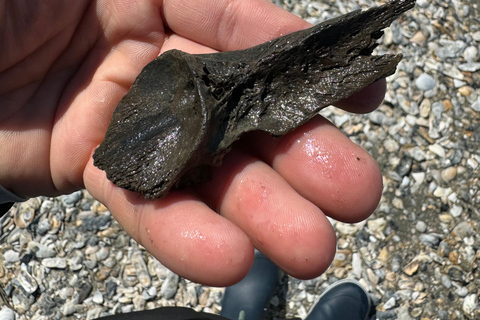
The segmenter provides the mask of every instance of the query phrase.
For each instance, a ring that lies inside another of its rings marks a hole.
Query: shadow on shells
[[[145,67],[115,110],[104,140],[94,155],[94,164],[106,172],[108,179],[120,187],[144,194],[147,199],[163,198],[174,187],[181,187],[202,181],[208,176],[209,166],[218,166],[234,141],[247,131],[261,130],[277,136],[285,134],[309,120],[321,109],[356,92],[378,80],[394,73],[402,55],[372,55],[372,51],[377,45],[376,41],[382,36],[383,30],[402,13],[414,6],[415,0],[396,0],[382,6],[363,11],[356,11],[325,22],[306,30],[299,31],[246,50],[211,54],[193,55],[176,50],[165,52]]]

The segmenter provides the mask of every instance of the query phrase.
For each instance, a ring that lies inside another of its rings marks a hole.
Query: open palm
[[[213,285],[227,285],[242,279],[253,260],[253,246],[257,247],[288,273],[301,278],[315,277],[327,268],[335,251],[335,235],[325,215],[344,221],[358,221],[368,216],[377,205],[381,190],[381,176],[375,161],[320,116],[279,140],[263,134],[246,136],[225,158],[224,165],[216,170],[211,181],[192,191],[175,191],[163,200],[150,201],[115,186],[107,180],[104,173],[93,166],[92,154],[103,138],[115,107],[144,66],[164,51],[175,48],[192,53],[200,53],[243,49],[308,26],[306,22],[266,1],[260,0],[172,0],[142,1],[108,0],[0,1],[0,179],[0,185],[21,196],[57,195],[84,188],[107,206],[122,226],[164,264],[175,272],[192,280]],[[338,104],[345,109],[366,112],[376,107],[384,96],[384,82],[380,82]]]

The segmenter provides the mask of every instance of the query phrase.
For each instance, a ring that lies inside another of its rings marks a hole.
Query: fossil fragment
[[[149,199],[164,197],[172,187],[198,182],[210,166],[219,165],[231,144],[247,131],[261,130],[276,135],[283,135],[309,120],[321,109],[366,87],[379,79],[393,74],[402,55],[371,56],[372,52],[386,27],[402,13],[414,6],[415,0],[395,0],[382,6],[363,11],[356,11],[325,22],[306,30],[299,31],[246,50],[209,54],[193,55],[176,50],[167,51],[145,67],[115,110],[104,140],[94,154],[94,165],[106,171],[107,177],[119,187],[144,194]]]

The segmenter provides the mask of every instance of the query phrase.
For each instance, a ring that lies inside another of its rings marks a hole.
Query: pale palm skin
[[[238,281],[247,273],[253,259],[254,245],[288,273],[299,278],[309,278],[321,274],[333,259],[336,241],[335,234],[325,215],[347,222],[359,221],[369,216],[378,204],[382,188],[381,173],[375,161],[326,120],[318,117],[288,135],[276,139],[264,134],[251,134],[242,139],[226,157],[223,165],[215,170],[211,181],[191,191],[175,191],[163,200],[149,201],[140,196],[116,187],[93,165],[92,154],[103,138],[115,107],[144,66],[164,51],[175,48],[192,53],[200,53],[243,49],[309,26],[308,23],[264,0],[164,0],[44,1],[0,0],[0,184],[21,196],[58,195],[85,188],[96,198],[107,206],[119,223],[140,243],[171,270],[194,281],[223,287]],[[385,81],[380,81],[337,105],[343,109],[360,113],[371,111],[379,105],[385,92]]]

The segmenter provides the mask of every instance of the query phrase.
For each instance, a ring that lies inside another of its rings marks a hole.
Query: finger
[[[185,192],[173,192],[167,198],[155,201],[145,200],[142,195],[137,194],[118,188],[106,179],[104,172],[97,169],[90,160],[87,166],[84,176],[87,190],[97,199],[107,206],[115,218],[135,240],[141,244],[165,266],[181,276],[197,282],[212,286],[223,286],[230,285],[239,281],[245,276],[253,262],[253,248],[252,244],[244,232],[228,220],[214,212],[203,203]]]
[[[187,38],[174,34],[167,38],[162,47],[161,52],[162,53],[169,50],[176,49],[180,49],[185,52],[193,54],[215,53],[217,51],[209,47],[196,42]]]
[[[367,113],[372,111],[380,105],[384,98],[386,90],[386,83],[385,79],[382,79],[354,94],[347,98],[338,101],[335,105],[336,106],[350,112],[355,113]]]
[[[196,189],[202,197],[222,214],[242,229],[251,239],[255,247],[261,251],[283,270],[293,276],[299,278],[311,278],[319,275],[327,269],[333,258],[335,251],[336,240],[334,232],[330,223],[322,212],[313,204],[306,200],[290,187],[286,181],[270,167],[257,159],[238,151],[232,151],[226,157],[222,166],[214,171],[212,180]]]
[[[259,134],[247,136],[243,143],[245,145],[262,159],[268,163],[301,195],[312,202],[333,218],[346,222],[356,222],[367,218],[375,209],[378,204],[382,190],[382,179],[380,170],[374,159],[364,150],[352,142],[332,124],[322,117],[317,117],[303,126],[281,138],[274,138],[266,134]]]
[[[233,1],[229,0],[165,0],[163,10],[164,19],[169,28],[174,32],[220,51],[225,51],[243,49],[265,42],[277,37],[302,29],[307,28],[312,25],[266,0]]]

